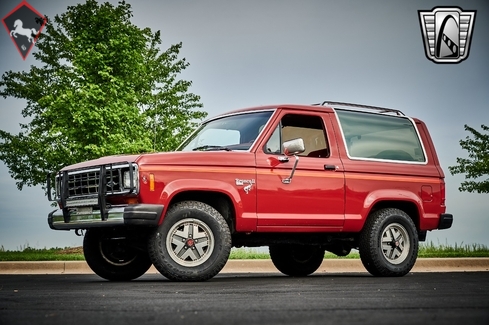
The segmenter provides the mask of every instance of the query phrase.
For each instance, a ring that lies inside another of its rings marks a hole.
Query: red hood
[[[92,166],[106,165],[107,164],[125,162],[135,162],[140,155],[136,154],[137,155],[118,155],[102,157],[97,159],[85,161],[85,162],[78,163],[68,166],[64,167],[61,171],[67,170],[80,169],[86,168]]]
[[[109,164],[129,162],[135,162],[139,165],[158,165],[162,164],[173,165],[197,165],[220,166],[246,166],[254,163],[254,155],[248,152],[242,151],[207,151],[183,152],[180,151],[176,152],[169,152],[153,153],[130,155],[124,155],[108,156],[71,165],[65,167],[60,171],[87,168],[93,166],[97,166]]]

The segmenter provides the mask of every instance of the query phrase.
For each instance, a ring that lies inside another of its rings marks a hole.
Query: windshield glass
[[[236,115],[227,116],[213,120],[201,125],[196,132],[183,143],[177,150],[181,151],[204,150],[247,150],[249,149],[272,115],[273,111],[261,111],[259,112],[247,113]]]

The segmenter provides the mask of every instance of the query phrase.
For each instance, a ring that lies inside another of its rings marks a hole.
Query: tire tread
[[[386,277],[403,276],[410,271],[416,262],[418,249],[418,237],[415,224],[412,219],[402,210],[395,208],[385,208],[374,212],[369,216],[359,237],[359,250],[362,263],[368,272],[375,276],[382,276]],[[388,218],[402,218],[397,221],[404,222],[407,230],[413,238],[410,238],[411,242],[412,252],[400,266],[389,265],[381,253],[378,246],[379,240],[379,236]]]
[[[197,210],[205,213],[212,217],[218,224],[218,226],[221,231],[219,235],[222,242],[221,247],[214,247],[214,249],[222,249],[223,251],[214,263],[204,270],[199,266],[192,268],[185,268],[174,263],[164,250],[165,244],[165,240],[164,235],[159,231],[165,227],[163,223],[151,236],[148,242],[148,250],[151,261],[157,270],[165,277],[173,281],[206,281],[218,274],[225,265],[229,256],[231,247],[231,237],[228,225],[220,213],[212,207],[204,203],[197,201],[183,201],[177,203],[170,207],[166,215],[165,219],[169,218],[171,220],[176,213],[183,209],[192,210]]]

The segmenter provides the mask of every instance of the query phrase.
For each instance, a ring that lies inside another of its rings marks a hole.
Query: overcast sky
[[[273,0],[211,1],[193,0],[155,1],[129,1],[133,7],[133,22],[141,28],[150,27],[153,31],[162,30],[162,50],[178,42],[183,42],[182,56],[191,64],[181,77],[193,81],[192,92],[200,96],[205,109],[211,116],[234,109],[264,104],[293,103],[314,103],[331,100],[390,107],[402,110],[407,115],[420,118],[427,124],[446,175],[447,211],[455,215],[452,229],[430,232],[427,239],[442,244],[489,244],[489,194],[458,193],[458,187],[464,176],[451,176],[447,167],[456,164],[456,157],[467,156],[457,142],[468,135],[463,126],[468,124],[479,129],[481,124],[489,125],[489,1],[377,1]],[[17,249],[29,245],[34,248],[80,246],[83,240],[72,232],[52,231],[47,224],[47,215],[52,209],[40,188],[27,188],[19,192],[3,161],[0,165],[0,245],[7,249]],[[417,11],[442,6],[460,6],[464,10],[478,10],[468,59],[459,64],[436,64],[426,58]],[[3,25],[0,30],[0,72],[27,70],[36,63],[31,53],[24,62]],[[25,101],[0,98],[0,129],[17,133],[23,120],[21,114]],[[66,11],[67,6],[81,2],[74,0],[29,0],[30,4],[39,12],[50,17]],[[0,0],[0,14],[2,18],[19,4],[21,0]]]

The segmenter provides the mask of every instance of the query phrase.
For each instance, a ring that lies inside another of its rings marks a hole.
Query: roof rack
[[[377,111],[381,113],[394,113],[397,115],[401,116],[405,116],[405,115],[402,111],[394,109],[380,107],[374,106],[365,105],[350,103],[342,102],[328,101],[324,101],[324,102],[313,105],[323,106],[328,105],[341,106],[353,108],[360,108],[373,110]]]

